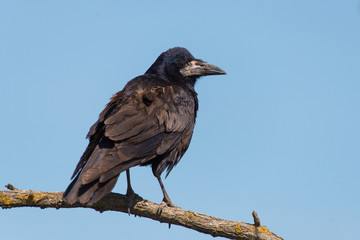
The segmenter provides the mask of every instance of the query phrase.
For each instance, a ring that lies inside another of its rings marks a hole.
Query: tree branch
[[[214,236],[220,236],[231,239],[252,240],[279,240],[283,239],[272,233],[264,226],[260,226],[260,221],[256,214],[256,218],[254,217],[256,224],[254,225],[246,223],[226,220],[221,219],[195,212],[186,210],[176,207],[173,208],[169,207],[164,208],[160,215],[157,212],[159,205],[155,203],[145,200],[138,196],[133,199],[133,205],[130,212],[136,216],[146,217],[157,221],[169,223],[169,227],[173,224],[196,230],[197,231]],[[73,205],[68,205],[62,201],[63,192],[46,192],[26,190],[18,190],[9,183],[6,187],[11,191],[0,191],[0,205],[3,209],[17,207],[40,207],[41,209],[48,208],[75,208],[79,207],[86,208],[91,208],[101,212],[106,211],[116,211],[128,213],[127,206],[126,196],[120,194],[112,193],[92,206],[88,206],[77,203]]]

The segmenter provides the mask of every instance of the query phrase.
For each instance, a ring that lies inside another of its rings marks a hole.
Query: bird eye
[[[174,57],[170,59],[169,63],[172,64],[181,64],[179,63],[184,62],[184,58],[180,56],[177,55],[175,56]]]
[[[178,61],[178,57],[175,56],[175,57],[170,60],[170,63],[177,63]]]

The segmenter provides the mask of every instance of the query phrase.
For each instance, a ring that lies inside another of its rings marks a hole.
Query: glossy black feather
[[[198,76],[190,76],[184,77],[179,71],[191,61],[196,60],[185,48],[173,48],[161,54],[155,62],[144,75],[135,78],[127,83],[123,90],[115,94],[104,110],[100,113],[98,121],[91,127],[88,134],[89,144],[78,164],[73,175],[74,179],[65,192],[63,200],[71,204],[78,201],[82,203],[93,204],[109,193],[113,189],[120,173],[134,166],[152,165],[153,174],[158,177],[167,169],[169,174],[188,148],[191,139],[198,107],[197,95],[194,90],[194,85]]]

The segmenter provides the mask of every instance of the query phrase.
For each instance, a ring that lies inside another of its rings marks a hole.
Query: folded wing
[[[91,204],[96,202],[112,190],[120,173],[136,165],[152,165],[154,175],[159,176],[167,168],[169,173],[178,162],[188,147],[191,137],[195,121],[196,109],[195,93],[184,90],[181,86],[156,86],[146,89],[137,89],[132,96],[126,96],[126,88],[121,92],[117,93],[101,114],[98,121],[91,128],[88,135],[90,143],[79,162],[73,176],[77,176],[66,191],[64,197],[70,204],[78,201]]]

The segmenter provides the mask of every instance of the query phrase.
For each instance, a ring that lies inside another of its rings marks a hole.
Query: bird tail
[[[128,156],[133,153],[117,151],[115,147],[110,145],[107,147],[97,145],[89,155],[89,158],[86,150],[83,157],[82,157],[75,171],[76,176],[66,190],[63,196],[63,201],[69,204],[73,204],[79,202],[83,204],[92,205],[110,193],[114,187],[121,172],[122,172],[132,167],[143,163],[154,157],[153,155],[142,158],[132,159]],[[125,148],[134,151],[135,147],[130,148]],[[122,156],[120,160],[119,154]]]
[[[111,192],[115,185],[119,176],[120,172],[112,172],[111,176],[108,175],[108,179],[103,180],[102,175],[107,173],[99,171],[98,163],[103,160],[110,156],[115,157],[118,156],[114,154],[110,154],[117,150],[106,148],[101,148],[97,146],[87,161],[85,166],[81,169],[68,187],[64,193],[63,197],[63,201],[69,204],[73,204],[79,202],[83,204],[92,205]]]
[[[69,204],[73,204],[79,202],[83,204],[92,205],[104,197],[111,192],[115,185],[119,176],[119,174],[115,176],[106,182],[101,182],[97,179],[87,184],[83,185],[81,183],[81,173],[76,176],[76,177],[71,183],[68,187],[64,193],[63,197],[63,201]]]

